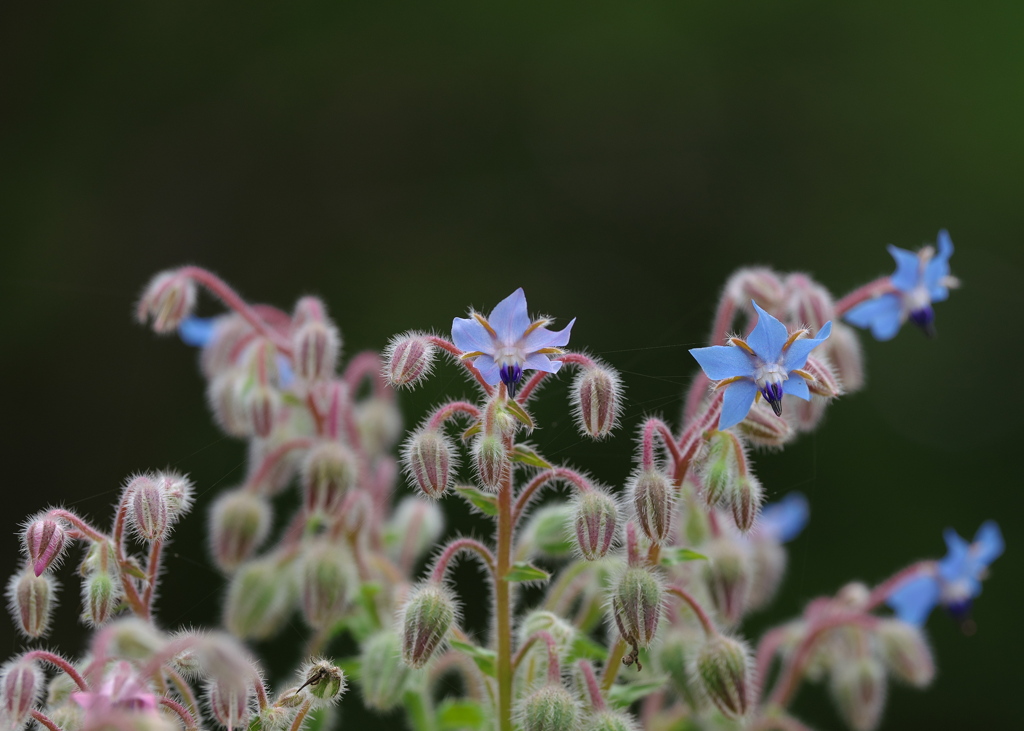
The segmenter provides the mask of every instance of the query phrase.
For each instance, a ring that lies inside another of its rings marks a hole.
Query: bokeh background
[[[976,634],[967,638],[940,612],[927,625],[941,666],[935,685],[925,693],[895,687],[883,729],[1009,728],[1019,718],[1021,521],[1019,456],[1024,393],[1020,385],[1024,138],[1024,8],[1011,5],[776,2],[725,6],[709,3],[461,4],[319,3],[271,7],[179,2],[171,4],[4,4],[0,11],[0,319],[4,336],[0,566],[7,577],[16,567],[17,525],[28,513],[59,501],[105,522],[120,483],[131,471],[170,466],[191,473],[203,495],[172,549],[159,619],[168,627],[217,622],[220,599],[203,544],[204,511],[217,490],[240,481],[243,447],[219,434],[208,417],[194,351],[132,324],[130,306],[151,273],[191,262],[215,269],[252,299],[288,307],[302,293],[323,295],[344,333],[347,352],[381,348],[390,334],[412,328],[444,328],[471,305],[486,309],[522,285],[534,310],[578,319],[572,340],[623,370],[630,403],[619,437],[599,448],[581,441],[567,417],[564,383],[546,392],[542,448],[620,486],[631,468],[632,429],[649,412],[676,420],[694,366],[686,351],[706,338],[718,288],[733,268],[754,262],[811,273],[839,294],[892,268],[884,243],[917,248],[946,226],[958,248],[951,265],[965,285],[937,309],[938,340],[909,328],[890,344],[865,340],[870,387],[833,405],[824,428],[781,453],[759,456],[756,467],[772,497],[799,488],[812,499],[812,523],[792,548],[792,570],[774,609],[754,619],[752,631],[796,614],[807,600],[855,578],[876,582],[912,559],[943,556],[942,529],[949,525],[969,537],[985,518],[999,519],[1009,544],[975,608]],[[403,401],[408,425],[441,397],[469,390],[450,369]],[[55,644],[75,651],[85,631],[76,624],[77,583],[68,564]],[[796,709],[816,727],[841,727],[821,687],[803,690]],[[0,657],[23,646],[7,619],[0,623]],[[298,631],[270,649],[283,657],[303,639]]]

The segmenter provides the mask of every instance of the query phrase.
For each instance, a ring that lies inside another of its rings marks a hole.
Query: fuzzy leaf
[[[569,657],[570,662],[579,659],[586,659],[595,660],[603,662],[607,659],[608,653],[607,648],[595,641],[585,634],[579,633],[573,641]]]
[[[534,422],[523,406],[513,399],[510,399],[505,402],[505,408],[531,431],[535,428]]]
[[[446,699],[439,706],[436,714],[440,731],[459,731],[463,729],[482,729],[486,725],[487,717],[479,703],[466,700],[454,700]]]
[[[662,676],[645,680],[641,682],[621,684],[614,685],[608,692],[608,699],[611,704],[619,708],[626,708],[635,702],[665,687],[669,680],[667,676]]]
[[[455,640],[451,640],[450,644],[452,648],[468,655],[477,665],[484,674],[492,677],[496,677],[496,653],[491,650]]]
[[[455,488],[455,492],[465,499],[473,506],[490,516],[497,516],[499,511],[496,496],[483,492],[476,488],[469,486],[461,486]]]
[[[513,582],[545,581],[550,578],[550,574],[525,562],[520,562],[513,565],[505,576],[506,581]]]
[[[521,462],[536,467],[548,469],[553,466],[542,458],[537,452],[527,445],[516,444],[510,457],[511,460]]]
[[[660,562],[663,566],[672,566],[681,563],[696,560],[707,560],[706,556],[690,549],[681,547],[679,548],[672,548],[664,550]]]
[[[482,421],[477,421],[465,431],[463,433],[461,437],[463,442],[468,442],[470,438],[474,436],[482,431]]]

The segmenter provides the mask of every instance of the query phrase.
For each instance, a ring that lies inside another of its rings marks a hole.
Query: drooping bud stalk
[[[836,398],[843,393],[843,388],[831,364],[825,359],[813,355],[808,357],[807,361],[803,370],[813,376],[813,380],[806,381],[811,394],[828,399]]]
[[[624,641],[636,647],[646,648],[652,641],[657,628],[662,609],[664,590],[660,579],[647,567],[629,567],[619,578],[613,588],[611,600],[612,613],[617,627]]]
[[[396,632],[387,629],[374,634],[364,642],[361,655],[359,683],[364,703],[371,708],[384,712],[390,711],[401,704],[406,682],[411,672],[410,668],[400,661],[401,653],[400,641]]]
[[[384,352],[384,376],[391,385],[398,387],[412,387],[431,374],[435,357],[436,349],[426,334],[415,332],[410,332],[392,338]]]
[[[495,491],[500,489],[504,480],[510,472],[511,468],[507,452],[500,436],[484,433],[477,438],[474,447],[474,454],[477,473],[481,483],[485,488]]]
[[[653,542],[659,544],[670,538],[671,523],[674,506],[674,489],[668,477],[658,469],[646,469],[636,474],[630,489],[633,504],[639,525],[646,536]]]
[[[264,639],[274,634],[288,617],[293,605],[294,591],[289,566],[279,566],[274,556],[243,564],[231,578],[224,608],[224,625],[236,636],[247,639]]]
[[[210,524],[211,546],[213,557],[218,567],[225,571],[232,571],[242,562],[249,558],[265,539],[269,531],[271,522],[271,510],[267,499],[242,489],[223,493],[213,504],[210,515]]]
[[[147,541],[161,540],[166,536],[169,526],[169,510],[167,497],[162,487],[148,475],[140,475],[131,479],[125,489],[125,497],[129,506],[128,516],[130,524],[141,539]]]
[[[336,515],[346,494],[356,486],[359,474],[358,457],[350,448],[337,441],[322,441],[308,451],[301,468],[304,508],[308,514],[320,513],[330,516]]]
[[[207,695],[208,705],[215,720],[230,731],[245,729],[251,712],[250,707],[251,688],[248,683],[218,679],[210,682],[207,688]]]
[[[153,331],[160,334],[173,333],[182,321],[193,313],[196,300],[196,286],[192,280],[177,270],[167,270],[154,276],[144,290],[136,309],[136,320],[143,325],[150,319]]]
[[[750,651],[744,643],[721,635],[716,635],[707,642],[697,654],[695,666],[702,686],[708,697],[724,715],[734,719],[745,715],[751,702],[754,679],[752,677]]]
[[[346,679],[342,670],[323,658],[314,660],[303,668],[302,675],[304,679],[300,689],[306,691],[313,700],[314,707],[324,707],[337,703],[346,690]]]
[[[40,575],[59,562],[62,557],[67,538],[66,530],[61,521],[50,518],[35,519],[27,525],[23,535],[23,545],[36,576]]]
[[[355,572],[355,562],[347,548],[342,544],[319,541],[307,551],[302,564],[301,589],[301,609],[307,622],[313,629],[324,629],[342,615],[358,582]]]
[[[440,583],[428,582],[414,589],[410,594],[402,611],[402,659],[409,667],[418,668],[425,666],[446,638],[448,633],[458,614],[458,609],[455,601],[449,590]]]
[[[768,406],[763,403],[755,403],[746,416],[735,428],[742,434],[746,441],[756,446],[774,448],[783,446],[795,436],[795,432],[786,420],[776,417]]]
[[[729,497],[729,501],[734,521],[738,529],[747,533],[753,526],[758,516],[763,499],[763,489],[759,481],[754,475],[748,473],[739,477]]]
[[[618,506],[613,498],[602,490],[595,489],[577,492],[575,499],[575,512],[573,520],[579,551],[586,560],[593,561],[602,558],[607,554],[616,538],[619,516]]]
[[[622,408],[622,385],[618,372],[600,362],[581,369],[573,382],[570,399],[578,426],[582,434],[598,440],[606,438],[617,425]]]
[[[881,643],[882,653],[886,666],[892,676],[915,687],[922,688],[929,686],[935,675],[935,662],[930,648],[921,629],[908,623],[893,619],[879,620],[874,633]]]
[[[734,541],[722,537],[711,542],[704,551],[708,558],[703,567],[703,575],[713,604],[720,617],[728,624],[735,624],[747,610],[751,579],[747,553]]]
[[[451,443],[445,434],[437,429],[425,428],[412,433],[406,442],[402,452],[403,464],[405,470],[422,492],[428,497],[436,499],[442,497],[450,486],[457,461],[457,455]]]
[[[17,729],[27,721],[40,700],[44,685],[43,673],[36,663],[22,658],[8,663],[0,670],[0,720],[7,718]]]
[[[864,377],[863,356],[859,339],[853,328],[837,322],[833,326],[833,331],[827,343],[826,351],[835,368],[836,374],[846,393],[852,393],[861,389],[864,384]]]
[[[526,696],[515,711],[522,731],[577,731],[578,727],[580,711],[578,702],[563,686],[547,684]]]
[[[55,579],[48,573],[37,575],[26,566],[21,572],[12,576],[8,583],[7,594],[10,610],[20,630],[29,638],[43,637],[48,631],[54,603],[54,597],[59,587]]]
[[[883,665],[879,661],[871,657],[862,657],[836,664],[832,669],[830,690],[838,711],[848,726],[855,731],[872,731],[878,727],[884,709],[887,687]]]

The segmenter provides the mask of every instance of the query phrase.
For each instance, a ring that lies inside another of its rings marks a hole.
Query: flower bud
[[[203,374],[209,381],[229,369],[238,365],[239,357],[246,344],[256,336],[252,326],[242,317],[234,312],[219,317],[214,321],[212,337],[200,353],[200,366]]]
[[[730,497],[734,491],[740,476],[748,472],[749,468],[743,443],[732,433],[725,431],[716,431],[710,436],[708,450],[704,462],[701,475],[705,500],[709,506],[732,504]]]
[[[192,279],[176,270],[169,270],[157,274],[146,287],[137,305],[136,318],[141,325],[151,319],[153,332],[163,334],[174,332],[182,321],[193,313],[196,300],[196,286]]]
[[[403,433],[402,417],[394,399],[370,397],[355,407],[355,419],[363,448],[369,455],[378,455],[390,452]]]
[[[427,496],[435,499],[443,496],[449,487],[456,462],[456,455],[453,447],[448,439],[442,432],[432,429],[425,429],[412,433],[403,450],[403,464],[406,471],[413,479],[421,491]]]
[[[231,571],[248,558],[265,539],[269,531],[271,522],[271,509],[265,498],[242,489],[223,493],[213,504],[210,515],[211,548],[215,562],[223,571]]]
[[[843,393],[843,388],[831,364],[825,358],[814,356],[809,356],[804,368],[807,373],[814,376],[814,380],[806,382],[811,394],[828,399],[836,398]]]
[[[775,448],[783,446],[794,437],[795,433],[790,424],[784,419],[775,416],[770,407],[762,401],[753,405],[747,415],[736,427],[748,442],[759,447]]]
[[[879,726],[887,692],[884,670],[880,662],[870,657],[862,657],[854,660],[835,664],[832,669],[830,688],[832,696],[840,715],[853,731],[872,731]]]
[[[632,499],[636,515],[642,531],[652,542],[660,544],[670,538],[671,523],[674,504],[674,490],[669,478],[657,469],[647,469],[639,472],[634,478],[631,488]]]
[[[733,718],[745,715],[751,700],[753,683],[750,654],[749,650],[744,643],[718,634],[706,643],[698,653],[695,666],[702,686],[708,697],[724,715]]]
[[[827,403],[824,399],[812,399],[808,401],[794,399],[793,408],[789,408],[787,412],[787,418],[791,420],[797,431],[806,433],[814,430],[821,422],[824,416]]]
[[[83,610],[82,619],[92,626],[99,626],[105,624],[117,609],[122,597],[123,590],[120,582],[117,577],[104,570],[98,570],[87,574],[83,581],[82,588]]]
[[[766,268],[752,267],[737,270],[727,281],[725,288],[725,296],[729,297],[736,306],[748,308],[751,300],[755,300],[765,309],[769,311],[775,310],[781,307],[786,297],[786,290],[776,273]]]
[[[622,408],[622,386],[620,377],[615,370],[602,364],[580,370],[573,383],[570,399],[574,409],[574,414],[581,433],[594,439],[600,440],[608,436],[617,425]]]
[[[409,496],[402,499],[395,510],[388,526],[389,544],[392,556],[397,559],[404,556],[413,561],[432,548],[444,532],[445,524],[444,513],[435,501],[426,500],[418,496]]]
[[[577,731],[580,712],[578,701],[561,685],[545,685],[526,696],[517,709],[517,715],[522,731]]]
[[[927,687],[935,677],[935,664],[931,650],[920,628],[902,621],[886,619],[879,622],[875,630],[876,637],[880,640],[883,659],[891,675],[897,679],[918,688]]]
[[[432,370],[436,349],[424,333],[410,332],[392,338],[384,352],[384,376],[391,385],[398,387],[406,386],[411,387],[429,375]]]
[[[128,517],[131,525],[142,540],[151,541],[161,540],[166,536],[169,526],[169,513],[166,495],[161,487],[148,475],[141,475],[132,479],[126,488],[129,507]]]
[[[863,356],[859,339],[856,333],[852,328],[836,321],[831,335],[826,343],[826,351],[835,368],[836,374],[846,393],[852,393],[861,389],[864,384]]]
[[[778,543],[773,540],[756,540],[752,542],[750,557],[751,569],[751,581],[747,604],[747,611],[753,611],[766,607],[774,597],[784,576],[787,562],[786,550]]]
[[[292,337],[293,361],[296,375],[303,383],[310,384],[329,380],[335,373],[341,342],[337,329],[328,322],[311,320],[297,327]]]
[[[21,572],[13,575],[8,582],[7,593],[10,611],[15,620],[20,631],[30,638],[43,637],[48,631],[53,608],[55,603],[54,596],[60,586],[50,574],[37,575],[26,566]]]
[[[32,660],[20,659],[8,663],[3,667],[0,679],[0,719],[6,718],[18,728],[28,720],[40,700],[44,683],[43,673]]]
[[[274,428],[281,405],[280,395],[277,390],[268,385],[254,382],[248,390],[243,393],[242,402],[242,409],[252,433],[257,436],[265,438],[269,436]]]
[[[659,578],[646,568],[638,567],[630,567],[620,576],[613,589],[611,600],[612,613],[620,634],[627,643],[639,647],[647,647],[651,642],[657,629],[663,601],[664,591]]]
[[[189,478],[172,471],[163,471],[156,473],[154,480],[163,490],[167,502],[168,516],[169,522],[173,525],[191,510],[194,499],[194,485]]]
[[[583,557],[590,561],[598,560],[606,555],[615,539],[619,517],[618,506],[613,498],[602,490],[596,489],[577,493],[575,500],[575,512],[573,521],[575,529],[577,544]]]
[[[658,663],[668,676],[672,688],[687,705],[696,710],[700,710],[703,699],[695,677],[692,673],[692,661],[698,646],[703,640],[676,630],[669,633],[658,649]]]
[[[200,635],[200,642],[194,649],[194,663],[205,674],[213,680],[223,683],[244,686],[253,673],[253,663],[243,645],[235,638],[225,632],[218,631]],[[175,664],[188,666],[193,663],[183,656],[187,653],[182,653],[175,658]]]
[[[296,714],[291,708],[285,707],[291,699],[285,699],[283,703],[280,698],[274,705],[269,705],[258,710],[258,727],[262,731],[286,731],[291,725]]]
[[[411,669],[400,661],[401,651],[399,638],[396,632],[389,630],[383,630],[373,635],[363,643],[360,666],[361,670],[359,678],[364,703],[371,708],[385,713],[401,705],[407,679],[411,673]]]
[[[586,725],[588,731],[639,731],[639,726],[634,718],[627,714],[622,712],[603,710],[595,713],[587,718]]]
[[[207,389],[207,401],[217,423],[227,434],[237,437],[247,437],[252,435],[252,428],[248,419],[242,394],[242,387],[245,377],[239,369],[234,368],[220,373],[211,380]]]
[[[740,476],[728,497],[734,521],[738,529],[747,533],[753,526],[758,516],[763,499],[763,489],[756,477],[749,473]]]
[[[251,689],[248,683],[244,683],[237,680],[233,681],[218,679],[210,682],[207,687],[207,701],[212,715],[217,722],[225,727],[230,731],[241,730],[246,728],[250,714],[250,697]]]
[[[476,441],[474,452],[478,476],[483,486],[488,489],[498,491],[501,487],[503,480],[509,475],[511,468],[505,447],[500,437],[484,433]]]
[[[287,487],[298,472],[306,452],[302,449],[290,449],[284,453],[277,452],[269,469],[262,469],[267,458],[286,442],[291,440],[285,429],[267,439],[254,438],[249,441],[248,454],[249,469],[245,482],[247,488],[266,496],[276,495]]]
[[[353,451],[342,443],[334,441],[323,441],[309,450],[301,467],[304,507],[308,514],[320,513],[330,516],[336,515],[342,504],[345,494],[354,488],[358,481],[359,470],[357,457]]]
[[[342,670],[324,659],[316,659],[304,668],[302,673],[304,677],[303,688],[313,700],[313,707],[324,707],[336,703],[346,691],[346,679]]]
[[[551,558],[564,558],[572,555],[575,545],[570,527],[574,517],[573,507],[567,503],[558,502],[545,505],[534,512],[524,532],[525,536],[524,544],[529,546],[533,551]]]
[[[835,310],[831,295],[826,289],[806,275],[795,272],[787,277],[784,284],[789,292],[787,307],[790,314],[790,320],[795,327],[808,327],[816,333],[826,322],[835,320]]]
[[[109,652],[111,656],[131,660],[142,660],[147,659],[164,647],[166,642],[161,633],[151,624],[137,617],[125,617],[110,624],[107,629],[110,639]]]
[[[289,565],[279,566],[276,558],[272,556],[244,564],[231,578],[224,609],[224,625],[236,636],[247,639],[265,639],[273,635],[286,620],[292,608],[294,595]]]
[[[319,541],[307,551],[302,564],[301,589],[301,609],[307,622],[313,629],[325,629],[342,615],[354,591],[358,586],[358,578],[355,571],[354,560],[345,546],[324,541]]]
[[[65,528],[60,521],[49,518],[35,519],[26,527],[23,536],[24,547],[36,576],[40,575],[59,562],[62,557],[67,538]]]
[[[728,624],[735,624],[748,608],[748,599],[751,581],[751,573],[746,552],[734,541],[724,538],[713,540],[704,550],[709,560],[704,562],[703,573],[712,602],[720,617]]]
[[[406,665],[416,668],[424,667],[445,639],[458,613],[457,605],[450,592],[441,584],[430,582],[421,585],[412,591],[402,611],[402,658]]]

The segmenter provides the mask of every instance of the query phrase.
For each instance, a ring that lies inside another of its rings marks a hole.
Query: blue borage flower
[[[726,429],[742,421],[758,396],[764,397],[777,415],[781,416],[781,403],[784,393],[806,400],[810,398],[807,381],[814,381],[813,376],[803,370],[810,352],[829,337],[832,325],[830,320],[821,328],[816,338],[809,337],[809,332],[804,329],[789,333],[787,327],[752,301],[759,320],[747,339],[730,338],[729,345],[698,348],[689,350],[710,380],[717,381],[716,389],[726,387],[718,429]]]
[[[944,536],[947,546],[947,554],[937,565],[935,573],[917,576],[898,585],[889,595],[886,601],[901,620],[919,626],[923,624],[935,606],[941,603],[957,621],[966,620],[972,600],[981,593],[981,581],[988,566],[1003,553],[1004,543],[999,527],[994,521],[987,521],[981,526],[970,544],[952,529],[946,529]]]
[[[454,345],[464,352],[462,358],[474,358],[474,365],[485,382],[490,385],[505,384],[510,396],[514,396],[524,371],[537,370],[554,373],[560,369],[562,362],[547,356],[562,354],[561,347],[567,345],[575,318],[561,331],[549,331],[546,326],[553,321],[546,318],[532,320],[528,314],[524,290],[520,288],[500,302],[487,317],[471,311],[471,318],[453,318],[452,337]]]
[[[809,520],[809,505],[806,497],[801,492],[791,492],[779,501],[765,505],[757,522],[755,537],[772,541],[778,543],[787,543],[795,539],[803,530]]]
[[[905,321],[911,320],[929,335],[934,335],[934,312],[931,304],[947,300],[950,288],[958,286],[957,280],[950,276],[949,259],[955,250],[947,230],[940,230],[937,239],[938,253],[930,246],[924,247],[916,253],[890,245],[886,247],[896,262],[896,271],[890,278],[891,284],[896,291],[882,295],[854,306],[845,315],[846,321],[856,326],[870,330],[876,339],[882,341],[892,339]]]

